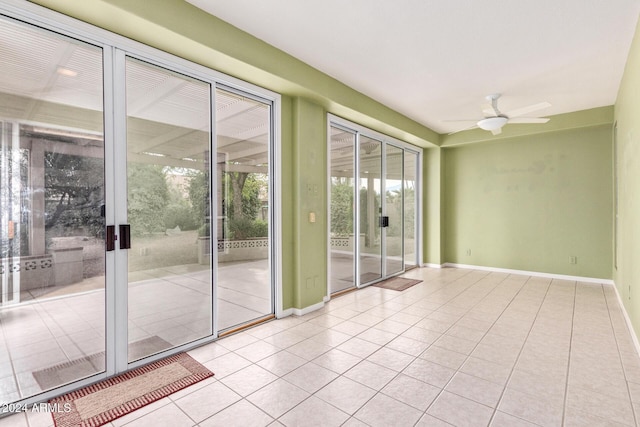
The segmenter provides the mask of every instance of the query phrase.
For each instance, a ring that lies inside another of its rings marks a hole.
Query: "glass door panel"
[[[105,282],[104,205],[105,201],[103,121],[103,52],[100,48],[17,22],[0,19],[0,180],[0,402],[6,403],[26,398],[105,371]]]
[[[365,136],[359,136],[359,189],[360,233],[362,237],[362,244],[360,245],[359,264],[360,277],[359,284],[365,284],[380,279],[382,275],[382,260],[381,229],[379,225],[379,220],[382,215],[381,196],[382,161],[382,142]]]
[[[330,152],[330,250],[330,292],[333,293],[356,286],[354,254],[356,249],[354,197],[355,187],[355,150],[356,134],[336,127],[331,127]]]
[[[417,185],[418,154],[410,151],[405,151],[404,154],[404,246],[404,259],[405,269],[412,268],[418,266],[417,253],[417,230],[416,213],[418,212],[417,205],[418,198],[416,197]]]
[[[212,334],[212,281],[210,269],[209,184],[210,180],[211,102],[211,86],[207,83],[127,57],[126,66],[127,155],[127,211],[130,228],[130,246],[128,253],[128,358],[130,362]]]
[[[269,168],[270,144],[272,137],[270,105],[229,90],[216,89],[216,166],[217,182],[216,197],[217,215],[216,224],[217,232],[216,253],[218,328],[222,330],[273,314],[274,310],[270,260],[270,179]]]
[[[388,276],[399,273],[404,270],[403,257],[403,149],[390,145],[386,145],[385,156],[386,160],[385,169],[385,196],[384,215],[388,220],[388,224],[384,229],[385,259],[386,269],[385,274]]]

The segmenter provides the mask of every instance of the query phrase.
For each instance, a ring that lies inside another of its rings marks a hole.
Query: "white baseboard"
[[[591,283],[597,283],[601,284],[614,285],[613,279],[603,279],[586,277],[547,273],[542,272],[528,271],[481,266],[461,264],[451,263],[445,263],[442,267],[451,267],[465,269],[472,269],[484,271],[497,272],[510,274],[525,275],[537,277],[541,277],[555,279],[577,281]]]
[[[291,313],[297,316],[302,316],[304,315],[320,309],[324,307],[325,304],[323,300],[322,302],[317,303],[310,306],[305,307],[301,309],[296,308],[288,309],[293,311]]]
[[[284,309],[279,312],[276,316],[278,319],[287,317],[293,314],[293,308],[287,308],[289,309]]]
[[[622,311],[624,315],[625,321],[632,337],[633,342],[637,353],[640,354],[640,341],[638,340],[638,336],[634,328],[625,306],[622,299],[615,282],[613,287],[619,304]]]
[[[433,268],[443,268],[443,265],[439,264],[431,263],[424,263],[420,266],[424,267]]]

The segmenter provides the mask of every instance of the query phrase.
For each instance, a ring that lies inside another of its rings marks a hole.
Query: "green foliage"
[[[169,191],[163,167],[158,165],[131,163],[128,166],[128,218],[131,225],[131,231],[134,235],[138,235],[165,230],[162,212],[167,207],[169,200]]]
[[[260,192],[266,190],[268,186],[266,175],[251,173],[229,172],[224,174],[228,196],[226,199],[226,215],[230,218],[234,218],[239,213],[234,204],[238,202],[242,205],[240,209],[242,216],[250,218],[256,218],[260,211],[262,204],[260,200]],[[235,196],[234,192],[236,188],[241,188],[242,197],[240,199]]]
[[[353,224],[353,195],[354,189],[350,182],[337,181],[334,177],[331,188],[331,235],[338,237],[345,237],[354,233]]]
[[[256,220],[253,222],[252,231],[253,237],[268,237],[268,221]]]
[[[233,218],[229,224],[229,229],[231,233],[231,239],[240,240],[256,237],[268,237],[268,225],[265,221],[257,220],[252,220],[245,216],[238,218]]]
[[[47,238],[58,236],[73,235],[77,229],[96,237],[101,237],[104,231],[104,219],[101,215],[101,207],[104,203],[104,170],[103,159],[46,152],[44,157],[45,165],[45,225],[47,232]]]
[[[202,171],[194,171],[189,174],[190,178],[188,186],[188,193],[190,204],[191,202],[192,216],[195,224],[200,225],[205,224],[206,219],[209,215],[209,179],[208,174]]]
[[[407,237],[411,236],[413,238],[415,231],[415,201],[416,201],[414,188],[405,188],[404,194],[405,204],[404,216],[405,226],[405,232]]]
[[[202,225],[198,228],[197,233],[198,237],[210,237],[210,224],[207,223]]]
[[[164,227],[166,229],[172,229],[178,226],[182,230],[194,230],[198,228],[190,204],[186,203],[171,203],[165,208],[163,217]]]

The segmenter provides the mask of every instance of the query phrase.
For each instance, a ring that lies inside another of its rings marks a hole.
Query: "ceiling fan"
[[[485,97],[492,104],[482,110],[486,117],[478,121],[474,120],[453,120],[450,122],[477,122],[473,125],[450,133],[454,133],[475,128],[479,128],[484,130],[491,131],[493,135],[499,135],[502,131],[502,127],[508,123],[519,124],[540,124],[547,123],[550,119],[546,118],[520,117],[526,114],[552,106],[549,102],[544,102],[520,108],[503,114],[498,108],[498,100],[502,94],[492,94]]]

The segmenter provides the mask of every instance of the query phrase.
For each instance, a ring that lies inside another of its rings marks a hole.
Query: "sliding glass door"
[[[239,325],[272,315],[274,311],[274,302],[269,251],[270,245],[270,160],[272,133],[270,104],[236,91],[218,88],[216,92],[216,163],[217,189],[216,193],[217,213],[216,227],[218,239],[216,251],[218,315],[218,329],[224,331]]]
[[[0,18],[0,178],[0,401],[4,404],[33,396],[105,371],[105,215],[105,156],[103,106],[103,52],[101,48],[5,18]]]
[[[270,168],[273,138],[272,102],[235,89],[228,88],[126,56],[127,198],[127,222],[119,225],[120,248],[127,251],[128,279],[128,363],[132,362],[170,349],[273,316],[275,311],[271,261],[271,211],[272,189]]]
[[[127,226],[120,231],[121,244],[128,233],[129,244],[119,246],[128,252],[128,361],[130,362],[213,334],[212,279],[208,254],[198,259],[199,241],[210,238],[208,184],[210,175],[211,111],[211,84],[128,57],[126,61],[127,161]]]
[[[0,244],[0,403],[41,401],[212,340],[224,333],[275,316],[274,183],[278,95],[141,45],[120,46],[121,39],[100,30],[83,30],[66,37],[54,18],[38,21],[44,28],[24,23],[31,18],[0,7]]]
[[[404,270],[403,254],[404,229],[403,225],[405,220],[404,213],[404,197],[403,174],[404,170],[403,165],[404,150],[398,147],[391,145],[387,145],[385,152],[385,170],[384,191],[385,197],[384,208],[385,226],[383,227],[385,244],[385,272],[387,276],[398,274]]]
[[[417,230],[419,209],[416,190],[419,167],[419,154],[407,145],[340,119],[332,118],[329,128],[329,246],[330,292],[335,293],[359,286],[370,284],[400,273],[418,264]]]

